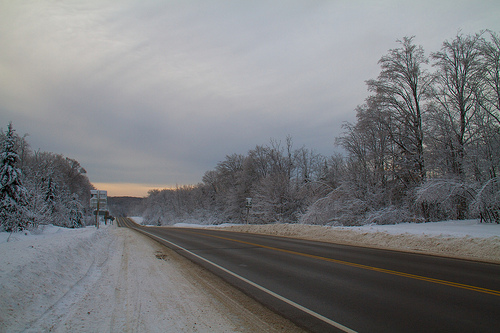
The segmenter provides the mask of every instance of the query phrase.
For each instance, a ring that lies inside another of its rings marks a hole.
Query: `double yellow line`
[[[479,292],[496,296],[500,296],[500,291],[480,287],[464,284],[438,279],[412,274],[376,267],[330,258],[310,254],[288,250],[264,245],[240,240],[198,232],[190,231],[186,231],[188,232],[210,237],[221,239],[243,244],[267,249],[280,252],[306,257],[335,263],[367,270],[399,276],[433,283],[443,285],[469,290]]]

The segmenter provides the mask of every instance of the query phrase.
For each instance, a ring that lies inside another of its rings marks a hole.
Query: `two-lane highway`
[[[213,230],[163,227],[142,227],[125,218],[118,218],[118,225],[132,228],[153,238],[212,271],[292,321],[314,332],[356,331],[361,332],[500,332],[500,265],[391,251],[341,245],[278,237]]]

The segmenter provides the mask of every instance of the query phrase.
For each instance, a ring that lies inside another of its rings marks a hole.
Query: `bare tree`
[[[429,96],[431,80],[431,76],[424,67],[428,63],[428,59],[425,55],[422,46],[413,45],[413,37],[404,37],[402,41],[398,41],[401,47],[390,50],[388,54],[379,60],[382,70],[377,80],[367,80],[368,89],[376,93],[375,97],[382,108],[390,111],[389,133],[390,137],[399,148],[408,172],[412,173],[413,182],[417,184],[426,179],[424,156],[423,108],[422,103]],[[414,176],[412,170],[418,170]]]
[[[477,157],[473,164],[474,172],[476,179],[481,181],[494,178],[498,176],[500,165],[500,154],[497,153],[500,149],[500,36],[496,33],[489,31],[489,39],[484,39],[480,48],[481,56],[482,77],[476,95],[477,100],[480,106],[480,111],[475,119],[477,128],[479,129],[479,138],[476,144]]]
[[[394,168],[394,155],[391,141],[389,139],[389,129],[387,125],[390,116],[387,112],[382,110],[376,99],[368,99],[366,104],[357,107],[357,120],[356,124],[343,124],[346,131],[343,136],[337,139],[337,144],[341,145],[349,154],[351,170],[349,174],[350,180],[358,183],[363,187],[385,187],[389,176],[388,171]]]
[[[496,123],[497,126],[500,126],[500,37],[497,33],[489,32],[490,40],[483,40],[482,43],[481,48],[483,76],[480,88],[477,90],[478,100],[480,104],[489,114]]]
[[[480,48],[482,41],[481,33],[473,36],[458,34],[452,42],[446,41],[442,45],[441,51],[431,54],[437,68],[435,98],[439,106],[439,110],[444,116],[443,120],[447,122],[447,126],[450,130],[449,153],[453,161],[453,173],[461,179],[465,177],[464,161],[466,152],[466,147],[473,139],[477,133],[473,123],[473,118],[478,109],[476,93],[480,88],[482,77],[481,53]]]

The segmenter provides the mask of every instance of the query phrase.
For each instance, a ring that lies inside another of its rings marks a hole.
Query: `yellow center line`
[[[412,274],[386,269],[335,259],[299,252],[264,245],[240,240],[220,236],[185,230],[188,232],[201,235],[235,242],[267,249],[280,252],[326,261],[344,265],[363,269],[373,271],[394,275],[443,285],[469,290],[493,295],[500,296],[500,291],[464,284],[428,277]]]

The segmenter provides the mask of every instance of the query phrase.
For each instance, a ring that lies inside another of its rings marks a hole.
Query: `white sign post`
[[[252,198],[246,198],[246,208],[247,212],[246,217],[246,222],[248,225],[249,219],[249,213],[250,209],[252,206]]]

